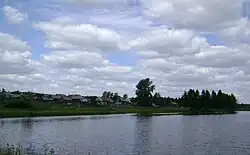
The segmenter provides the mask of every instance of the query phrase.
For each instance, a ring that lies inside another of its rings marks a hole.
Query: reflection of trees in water
[[[33,128],[34,122],[32,119],[28,118],[29,119],[23,119],[20,121],[21,125],[20,134],[23,138],[20,139],[26,138],[24,139],[31,137],[32,135]]]
[[[0,126],[2,129],[4,125],[4,121],[2,119],[1,122]]]
[[[23,119],[21,122],[23,129],[28,130],[32,129],[33,125],[33,120],[31,119]]]
[[[152,134],[153,124],[152,117],[137,117],[135,128],[135,139],[134,154],[143,155],[150,155],[152,150],[152,140],[153,136]]]

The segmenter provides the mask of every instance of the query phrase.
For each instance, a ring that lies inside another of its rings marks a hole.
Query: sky
[[[221,90],[227,93],[234,93],[240,102],[249,103],[250,98],[250,10],[242,9],[250,2],[239,0],[214,0],[210,1],[204,0],[42,0],[1,0],[0,5],[0,87],[10,90],[32,91],[44,93],[63,93],[68,94],[76,93],[84,95],[100,95],[106,90],[134,96],[135,87],[139,80],[147,77],[151,78],[156,86],[156,90],[163,96],[180,97],[184,90],[195,89]]]

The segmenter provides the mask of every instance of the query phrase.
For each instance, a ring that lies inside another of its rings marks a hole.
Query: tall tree
[[[111,92],[110,96],[111,100],[114,96],[114,93]]]
[[[204,108],[208,108],[206,109],[211,108],[211,102],[210,97],[210,93],[207,89],[205,92],[205,100],[204,105],[205,103]]]
[[[125,93],[123,96],[124,99],[127,99],[128,97],[127,93],[126,95]]]
[[[213,90],[211,94],[211,104],[212,108],[217,108],[217,100],[216,102],[217,95],[215,91]]]
[[[107,98],[107,91],[104,91],[102,95],[102,98]]]
[[[200,109],[201,105],[200,107],[200,93],[198,89],[195,91],[195,95],[194,108],[196,109]]]
[[[137,89],[135,95],[136,93],[137,103],[138,105],[143,106],[152,106],[152,94],[155,89],[155,85],[153,85],[153,82],[148,78],[140,80],[138,84],[136,86]]]
[[[156,92],[153,97],[152,100],[153,103],[158,105],[159,103],[160,105],[160,101],[161,97],[160,93]]]
[[[109,90],[107,93],[107,98],[111,98],[111,92]]]
[[[1,92],[4,93],[6,92],[4,88],[3,87]]]
[[[116,102],[119,98],[119,95],[117,91],[115,94],[114,92],[114,95],[112,99],[114,99],[112,100]]]

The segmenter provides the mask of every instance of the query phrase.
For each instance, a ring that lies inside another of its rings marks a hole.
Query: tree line
[[[192,109],[193,110],[199,110],[220,109],[235,110],[236,107],[237,109],[238,103],[236,97],[232,94],[228,94],[224,93],[220,90],[217,92],[213,91],[203,90],[200,92],[199,90],[189,89],[188,91],[184,91],[183,95],[179,98],[162,97],[159,92],[155,92],[155,90],[156,86],[152,83],[154,82],[148,78],[147,78],[140,80],[136,86],[135,97],[130,98],[132,102],[139,106],[145,107],[156,106],[172,106],[174,105],[180,107],[188,107]],[[114,93],[109,91],[104,91],[102,95],[103,100],[104,99],[113,99],[111,100],[116,101],[121,97],[118,93]],[[96,103],[97,96],[87,96],[87,99],[90,99],[91,103]],[[6,92],[7,91],[3,88],[0,94],[0,101],[4,99],[2,94]],[[124,94],[122,98],[126,99],[128,98],[128,94]],[[19,95],[19,91],[14,91],[16,92],[11,92]]]
[[[180,106],[187,107],[189,107],[195,110],[200,109],[235,109],[237,106],[237,100],[234,94],[228,94],[224,93],[220,90],[216,93],[214,90],[211,92],[207,90],[202,90],[200,94],[199,90],[190,89],[190,90],[184,92],[184,93],[180,99],[179,98],[179,102]]]
[[[174,98],[165,98],[161,97],[160,93],[154,93],[155,89],[155,84],[154,86],[153,81],[148,78],[139,81],[139,82],[136,86],[136,93],[135,91],[136,96],[134,100],[139,106],[165,105],[168,104],[175,102],[180,107],[188,107],[192,109],[193,110],[197,110],[204,109],[202,110],[216,109],[235,110],[235,107],[236,109],[238,103],[236,98],[233,93],[229,95],[229,94],[224,93],[220,90],[216,93],[213,89],[212,93],[207,90],[203,90],[200,92],[197,90],[191,89],[187,91],[185,91],[181,97],[173,99]]]

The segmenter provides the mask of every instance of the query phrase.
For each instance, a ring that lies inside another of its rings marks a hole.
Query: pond
[[[86,116],[68,117],[54,117],[13,119],[0,119],[0,138],[2,143],[10,143],[16,145],[20,144],[24,146],[33,145],[38,152],[44,146],[54,149],[56,153],[62,155],[71,154],[82,155],[86,154],[101,155],[174,155],[228,155],[234,154],[241,155],[250,155],[250,112],[239,112],[238,114],[232,115],[189,116],[183,116],[179,115],[173,116],[162,116],[142,117],[131,115]]]

